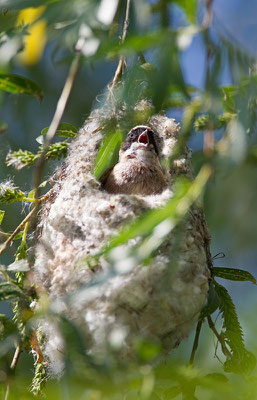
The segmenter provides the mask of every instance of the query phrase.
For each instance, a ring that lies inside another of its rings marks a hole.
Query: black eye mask
[[[147,130],[147,133],[149,140],[150,145],[153,145],[153,147],[157,155],[159,154],[159,152],[154,138],[155,134],[153,130],[150,128],[146,126],[137,126],[139,127],[132,128],[130,132],[128,134],[121,148],[124,152],[125,151],[130,148],[131,144],[138,141],[139,136],[145,131]]]

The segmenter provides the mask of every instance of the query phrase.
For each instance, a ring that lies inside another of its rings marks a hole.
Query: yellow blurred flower
[[[29,8],[21,10],[18,16],[17,23],[18,26],[23,25],[29,25],[28,30],[28,35],[24,36],[24,49],[19,55],[19,60],[22,64],[30,66],[36,64],[40,60],[43,53],[46,42],[46,21],[42,19],[38,21],[36,21],[42,14],[46,8],[43,6],[36,8]]]

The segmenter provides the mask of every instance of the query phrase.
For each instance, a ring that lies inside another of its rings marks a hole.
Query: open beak
[[[138,143],[140,143],[144,145],[146,148],[149,144],[149,139],[148,134],[146,129],[139,137],[138,139]]]

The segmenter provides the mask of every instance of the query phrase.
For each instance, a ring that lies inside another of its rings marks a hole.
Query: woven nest
[[[148,196],[113,194],[105,192],[92,174],[94,164],[103,136],[103,131],[100,112],[93,112],[70,147],[69,155],[57,174],[57,180],[53,190],[55,194],[42,211],[41,223],[41,232],[36,251],[35,275],[39,286],[51,296],[53,309],[57,310],[75,323],[86,337],[88,353],[101,359],[107,356],[123,361],[136,359],[139,342],[146,341],[157,344],[161,354],[167,353],[188,336],[207,300],[209,287],[208,282],[210,271],[208,267],[208,235],[201,211],[195,207],[190,210],[179,228],[171,229],[167,220],[154,229],[153,237],[160,240],[167,229],[171,231],[158,249],[148,265],[137,264],[129,251],[134,245],[140,243],[141,238],[130,240],[127,244],[113,250],[107,261],[103,256],[91,268],[88,263],[89,258],[99,253],[110,238],[119,232],[125,224],[149,210],[164,206],[173,195],[173,182],[178,175],[192,176],[190,161],[190,152],[187,148],[183,154],[167,172],[169,187],[161,194]],[[162,115],[155,115],[147,119],[143,108],[138,107],[137,114],[142,110],[140,123],[152,127],[158,136],[158,144],[161,157],[166,158],[171,156],[179,135],[179,127],[174,120]],[[60,372],[63,367],[62,357],[65,352],[65,346],[61,335],[52,319],[44,319],[42,328],[46,336],[44,351],[53,371]]]

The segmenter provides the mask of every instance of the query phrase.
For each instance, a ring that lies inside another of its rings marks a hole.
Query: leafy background
[[[212,165],[214,175],[206,186],[204,196],[205,211],[212,237],[212,256],[223,251],[227,257],[215,260],[215,266],[246,269],[255,275],[257,226],[256,201],[257,182],[256,93],[257,86],[256,63],[257,4],[252,0],[245,4],[242,0],[197,2],[193,0],[160,1],[147,1],[139,0],[132,2],[129,30],[124,44],[118,44],[127,3],[111,1],[105,16],[111,18],[107,23],[99,22],[97,15],[101,1],[77,0],[67,1],[0,0],[0,89],[0,181],[11,179],[27,194],[34,188],[33,179],[34,169],[26,167],[17,172],[15,168],[6,166],[5,159],[8,152],[21,149],[37,153],[39,144],[35,140],[50,123],[74,55],[74,48],[80,35],[88,35],[80,70],[62,121],[80,127],[92,108],[97,107],[105,97],[106,86],[113,78],[120,53],[126,57],[128,66],[124,78],[125,90],[119,94],[128,104],[144,94],[150,96],[157,111],[164,108],[168,115],[184,122],[182,132],[193,152],[193,164],[196,174],[206,162]],[[69,376],[59,382],[58,389],[50,382],[47,387],[48,397],[97,399],[108,398],[174,398],[181,395],[180,387],[184,387],[183,398],[218,398],[252,398],[256,397],[256,374],[224,374],[221,363],[214,357],[216,339],[204,323],[194,369],[186,366],[191,352],[194,333],[162,364],[154,370],[148,365],[134,372],[133,368],[123,376],[116,371],[111,375],[90,369],[81,375],[71,362]],[[16,378],[13,378],[8,368],[12,360],[15,342],[12,330],[0,349],[3,358],[0,373],[1,389],[4,395],[10,378],[10,398],[29,398],[28,388],[33,375],[33,359],[26,353],[22,354],[16,368]],[[247,349],[256,354],[256,287],[248,282],[231,282],[217,279],[230,293],[236,306],[243,329]],[[12,232],[29,210],[28,203],[1,204],[1,210],[6,211],[1,227],[4,232]],[[41,103],[41,91],[32,86],[31,95],[6,92],[6,74],[15,74],[32,79],[44,93]],[[17,247],[16,242],[1,257],[1,265],[7,265],[13,262]],[[12,303],[1,301],[1,313],[12,319]],[[77,337],[63,321],[68,342],[76,344]],[[55,167],[57,161],[49,161],[44,170],[44,177],[48,177]],[[71,360],[77,359],[79,353],[74,345]],[[111,16],[111,8],[117,6],[115,16]],[[42,371],[38,368],[38,380],[42,379]],[[32,11],[26,7],[43,7]],[[141,82],[136,91],[134,81]],[[196,394],[192,387],[199,383]],[[218,349],[218,357],[224,361]],[[220,319],[216,325],[220,330]]]

